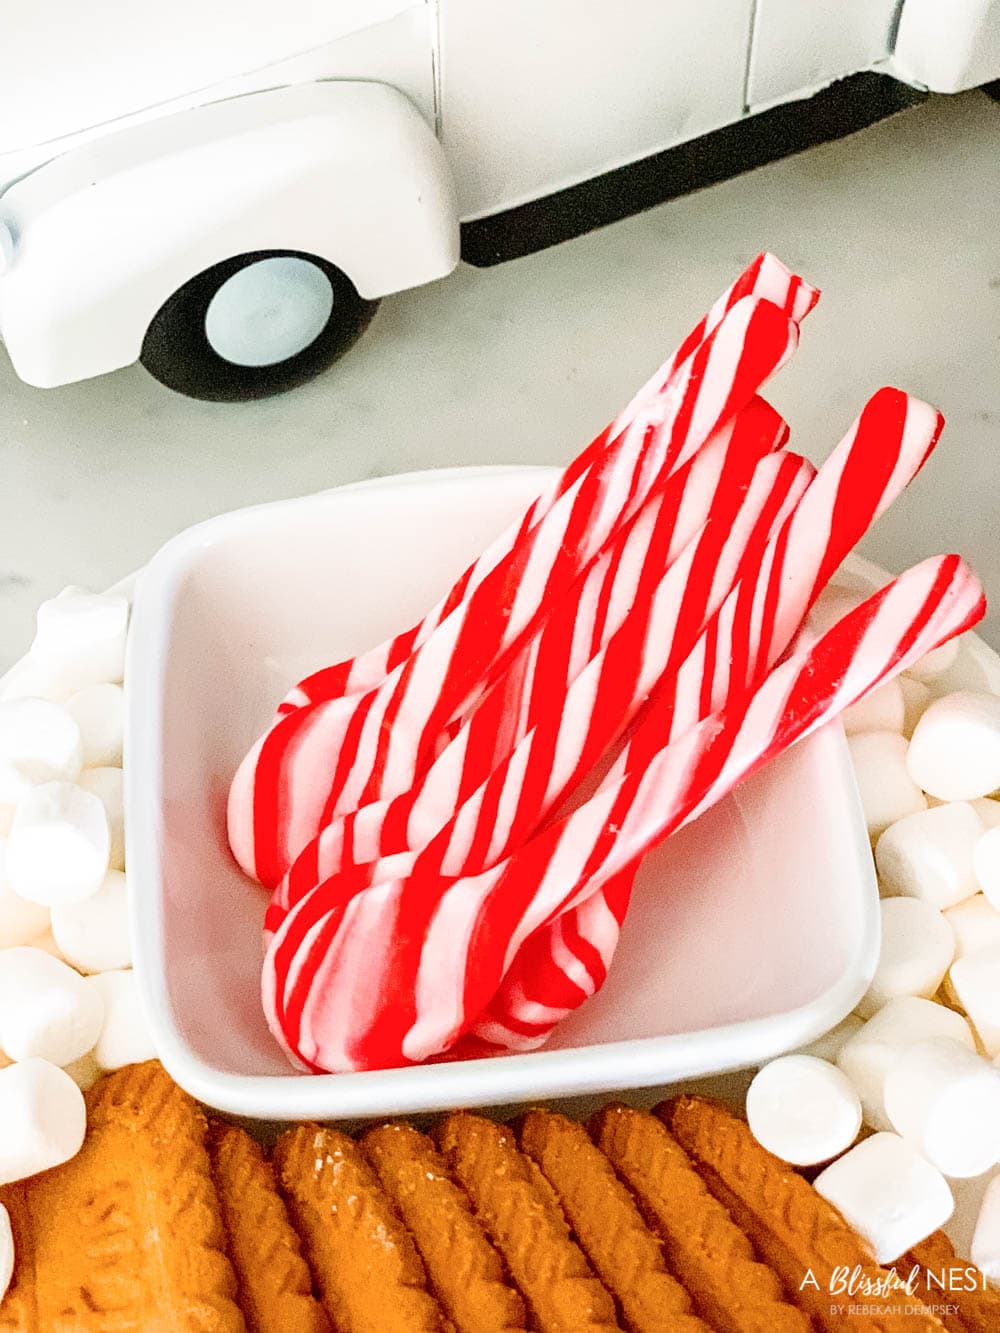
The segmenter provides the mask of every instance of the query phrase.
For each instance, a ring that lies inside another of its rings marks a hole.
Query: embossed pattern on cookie
[[[646,1221],[662,1240],[668,1265],[692,1296],[697,1313],[720,1333],[812,1333],[812,1325],[804,1313],[787,1302],[778,1276],[756,1259],[750,1241],[705,1186],[687,1156],[659,1119],[617,1103],[603,1109],[589,1122],[594,1139],[634,1195]]]
[[[225,1238],[205,1145],[206,1122],[199,1108],[155,1062],[125,1068],[102,1079],[88,1095],[88,1134],[77,1157],[24,1183],[26,1227],[19,1225],[21,1251],[13,1301],[4,1303],[0,1329],[17,1329],[17,1333],[246,1333],[246,1324],[236,1301],[236,1281],[224,1248]],[[31,1281],[33,1305],[24,1323],[4,1323],[19,1300],[17,1290],[24,1278]]]
[[[413,1237],[427,1269],[429,1283],[459,1333],[525,1333],[528,1318],[522,1297],[507,1279],[502,1260],[474,1215],[466,1193],[455,1183],[441,1154],[428,1137],[407,1124],[397,1123],[378,1126],[365,1134],[360,1145]]]
[[[424,1267],[413,1241],[373,1171],[352,1139],[337,1131],[307,1124],[284,1133],[276,1143],[273,1156],[277,1180],[327,1311],[338,1333],[452,1333],[451,1326],[427,1287]]]
[[[240,1128],[213,1121],[209,1128],[208,1149],[228,1244],[227,1248],[236,1276],[240,1303],[250,1333],[331,1333],[330,1319],[312,1293],[312,1278],[301,1252],[301,1245],[275,1184],[273,1168],[256,1141]]]
[[[667,1268],[661,1245],[645,1225],[632,1197],[616,1176],[608,1160],[592,1142],[583,1126],[558,1114],[538,1109],[528,1112],[519,1123],[519,1140],[522,1150],[533,1159],[552,1186],[575,1235],[600,1278],[617,1299],[628,1333],[711,1333],[706,1324],[694,1314],[690,1296]]]
[[[503,1256],[514,1279],[524,1296],[539,1333],[606,1333],[620,1329],[613,1300],[591,1268],[582,1250],[573,1240],[555,1194],[534,1162],[518,1150],[513,1133],[505,1127],[466,1112],[450,1113],[435,1129],[435,1139],[451,1169],[468,1194],[478,1217]]]

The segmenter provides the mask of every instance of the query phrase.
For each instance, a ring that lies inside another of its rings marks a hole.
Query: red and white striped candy
[[[531,633],[553,597],[572,584],[622,523],[628,521],[657,489],[753,396],[762,381],[788,357],[796,342],[796,326],[770,303],[749,299],[737,303],[689,360],[677,384],[626,430],[600,468],[587,470],[556,502],[518,548],[518,560],[493,568],[424,642],[374,691],[301,708],[277,721],[242,763],[231,788],[229,808],[230,844],[242,866],[269,887],[274,887],[301,850],[333,817],[358,805],[405,791],[438,750],[448,727],[504,668],[526,634]]]
[[[519,1049],[531,1049],[543,1042],[554,1023],[559,1021],[569,1011],[556,1012],[554,997],[566,990],[565,980],[559,977],[559,966],[551,950],[543,967],[540,962],[545,956],[545,938],[551,934],[552,926],[547,926],[540,930],[524,963],[518,958],[490,1005],[491,1023],[489,1041],[496,1041],[501,1026],[511,1031],[513,1044]],[[656,736],[662,733],[664,718],[660,708],[654,707],[649,714],[648,737],[637,736],[632,756],[624,755],[609,776],[609,782],[623,781],[623,772],[631,761],[639,771],[644,763],[655,761]],[[591,947],[602,946],[601,965],[605,972],[610,964],[617,941],[605,931],[599,940],[589,940]],[[614,891],[619,920],[624,918],[631,886],[616,882]],[[911,571],[894,586],[897,605],[902,600],[898,590],[909,579],[911,595],[917,596],[921,582],[916,571]],[[935,567],[947,569],[946,558],[938,562],[928,562],[919,567],[925,583]],[[546,999],[550,1002],[550,1023],[541,1026],[531,1015],[540,1013]],[[570,928],[586,932],[587,921],[570,921]],[[738,715],[741,707],[747,707],[745,702],[738,706],[730,702],[729,709]],[[844,688],[852,689],[852,681],[848,676]],[[707,800],[690,818],[708,806]],[[534,1008],[525,1007],[525,998]],[[798,654],[798,660],[805,657],[805,652]],[[894,667],[892,674],[904,667]],[[620,872],[615,879],[622,881]],[[683,736],[676,743],[683,744]],[[581,957],[590,957],[583,951]],[[799,683],[804,689],[805,680]]]
[[[410,878],[376,885],[325,912],[322,889],[315,890],[291,912],[269,948],[264,971],[264,1004],[275,1032],[293,1054],[311,1065],[335,1070],[379,1067],[427,1059],[449,1050],[471,1028],[490,1041],[497,1038],[486,1011],[518,949],[534,932],[592,895],[603,884],[631,868],[654,844],[708,807],[763,763],[942,642],[975,624],[985,610],[980,586],[958,557],[943,557],[914,568],[865,603],[812,646],[773,671],[761,687],[738,707],[710,717],[636,767],[628,760],[636,741],[626,750],[623,777],[605,784],[585,805],[532,840],[513,857],[479,876],[447,881],[416,866]],[[284,938],[301,913],[313,922],[291,967],[281,958]]]
[[[822,468],[782,532],[770,543],[759,570],[738,585],[677,674],[659,687],[656,703],[659,730],[668,738],[679,735],[747,690],[781,656],[829,578],[870,525],[915,476],[938,440],[943,422],[938,411],[899,390],[886,388],[875,394]],[[520,1007],[507,1013],[507,1024],[514,1027],[526,1005],[559,1013],[562,994],[576,994],[579,1003],[587,994],[569,987],[556,955],[581,976],[599,955],[600,964],[590,976],[604,978],[617,940],[608,926],[609,918],[591,904],[584,919],[547,927],[553,944],[547,955],[543,937],[534,940],[524,958],[514,960],[503,992],[490,1008],[499,1015],[505,994]],[[612,918],[621,918],[628,901],[628,888],[618,885]],[[600,938],[588,940],[586,922],[596,922]],[[577,943],[576,954],[562,942],[567,937]],[[545,1039],[532,1032],[534,1045]]]
[[[745,548],[745,576],[709,545],[702,548],[703,568],[718,571],[720,592],[738,581],[722,609],[689,650],[679,589],[692,585],[696,608],[700,581],[690,579],[691,565],[678,566],[661,586],[661,626],[680,632],[649,636],[649,619],[637,617],[620,639],[632,657],[602,653],[576,687],[566,689],[562,680],[534,711],[543,722],[477,792],[487,775],[487,743],[518,701],[500,699],[499,707],[479,710],[414,790],[385,807],[362,810],[330,826],[296,865],[267,913],[268,929],[276,930],[288,906],[322,880],[369,859],[368,884],[386,875],[375,858],[409,849],[416,852],[446,825],[434,843],[438,871],[453,875],[477,873],[534,833],[632,716],[645,694],[656,687],[657,726],[645,730],[656,743],[679,734],[744,691],[759,677],[753,635],[767,635],[769,646],[764,669],[777,659],[828,578],[878,515],[918,472],[941,432],[941,417],[933,408],[897,390],[885,389],[874,395],[767,547],[762,561],[758,544]],[[618,727],[601,726],[602,712],[594,707],[603,680],[605,696],[626,707]],[[523,985],[540,995],[536,944]],[[555,622],[546,628],[558,645],[566,630]],[[350,877],[353,890],[366,881],[363,871]],[[650,659],[645,676],[636,647]]]
[[[799,500],[814,472],[806,461],[784,453],[760,460],[760,453],[782,433],[769,421],[766,436],[746,432],[708,446],[611,541],[573,591],[565,596],[496,687],[471,711],[455,736],[407,792],[387,801],[364,805],[328,825],[299,855],[274,898],[269,923],[305,890],[352,865],[425,845],[500,764],[513,762],[526,788],[517,802],[508,788],[503,797],[514,827],[514,806],[525,809],[534,829],[624,727],[659,678],[682,658],[740,574],[758,564],[766,542]],[[506,820],[481,821],[470,844],[498,856],[511,847],[500,831]],[[512,752],[533,731],[530,762],[525,766]]]
[[[939,439],[944,420],[935,408],[898,389],[883,388],[873,395],[842,440],[821,467],[795,512],[787,519],[781,532],[768,544],[760,567],[733,589],[714,624],[708,627],[698,647],[657,699],[661,722],[674,737],[751,687],[786,651],[829,579],[872,524],[916,476]]]

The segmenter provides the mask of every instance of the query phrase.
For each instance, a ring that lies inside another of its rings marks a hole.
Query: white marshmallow
[[[95,988],[103,1000],[105,1009],[105,1021],[94,1050],[95,1059],[102,1070],[111,1070],[156,1057],[156,1053],[138,991],[134,972],[130,970],[116,970],[102,973],[87,979],[86,983]]]
[[[109,864],[112,869],[125,870],[125,837],[123,779],[123,770],[115,767],[98,767],[84,770],[77,784],[81,789],[98,797],[103,804],[107,817],[110,839]]]
[[[7,873],[13,889],[28,900],[51,906],[61,902],[79,901],[98,890],[109,867],[111,840],[108,817],[100,797],[71,783],[55,782],[34,788],[19,804],[7,843]]]
[[[896,1130],[942,1173],[955,1177],[970,1177],[982,1174],[1000,1159],[1000,1071],[962,1044],[946,1038],[934,1038],[908,1046],[887,1074],[884,1095],[887,1116]]]
[[[922,996],[929,999],[937,991],[954,957],[954,935],[943,914],[920,899],[902,897],[883,899],[880,904],[882,928],[881,949],[876,971],[868,991],[856,1008],[862,1018],[870,1018],[890,1000],[903,996]]]
[[[42,951],[61,962],[67,962],[55,939],[50,926],[40,935],[28,941],[29,947]]]
[[[751,1082],[746,1098],[747,1120],[760,1145],[792,1165],[810,1165],[827,1161],[841,1153],[854,1142],[860,1129],[862,1117],[860,1102],[851,1082],[835,1065],[808,1055],[789,1055],[777,1059],[764,1066]]]
[[[120,684],[100,683],[86,687],[71,696],[66,702],[65,708],[75,720],[80,730],[83,754],[83,765],[88,768],[99,766],[121,766],[124,717],[124,693]]]
[[[72,1158],[82,1146],[86,1125],[86,1112],[83,1094],[69,1075],[47,1060],[32,1058],[18,1062],[0,1071],[0,1121],[4,1131],[0,1138],[0,1185],[41,1173]]]
[[[72,781],[79,775],[82,765],[82,744],[79,726],[63,706],[41,699],[27,698],[0,703],[0,801],[17,804],[34,786],[55,781]]]
[[[907,669],[907,675],[918,681],[931,681],[950,669],[958,659],[961,645],[960,638],[954,638],[932,650]]]
[[[848,1040],[859,1032],[864,1025],[864,1019],[853,1013],[848,1015],[833,1028],[799,1050],[797,1054],[810,1055],[819,1059],[835,1063],[841,1049]]]
[[[0,682],[0,704],[8,704],[17,698],[46,698],[51,702],[57,702],[47,688],[48,680],[36,667],[29,657],[25,656],[8,671]]]
[[[955,997],[967,1015],[984,1049],[991,1057],[1000,1054],[1000,946],[994,945],[957,959],[949,971],[949,980]]]
[[[1000,827],[1000,800],[988,797],[984,797],[975,800],[970,803],[976,811],[987,830]]]
[[[25,899],[14,892],[7,881],[5,864],[6,860],[5,842],[0,841],[0,949],[26,944],[47,929],[49,924],[49,913],[46,907]]]
[[[949,801],[968,801],[989,795],[1000,787],[1000,698],[991,694],[960,691],[935,700],[924,713],[914,731],[907,758],[908,771],[914,782],[928,794]]]
[[[1000,1286],[1000,1175],[989,1183],[983,1199],[972,1240],[970,1255],[972,1262],[985,1276],[992,1285]]]
[[[129,607],[127,598],[114,594],[97,595],[69,588],[57,597],[42,604],[38,610],[36,635],[28,657],[53,683],[52,688],[64,689],[70,693],[98,683],[120,683],[123,678],[125,649]]]
[[[49,695],[46,689],[47,682],[27,655],[18,661],[0,680],[0,703],[27,698],[48,699]]]
[[[960,637],[957,657],[953,665],[927,682],[935,697],[942,697],[948,693],[964,690],[1000,694],[1000,655],[977,638],[976,634],[966,634]]]
[[[942,1174],[916,1152],[912,1146],[895,1133],[877,1133],[860,1143],[820,1173],[813,1184],[818,1193],[839,1209],[847,1221],[871,1243],[878,1263],[887,1264],[944,1225],[955,1207],[951,1192]]]
[[[904,701],[904,720],[902,729],[904,736],[908,739],[912,737],[913,732],[920,717],[932,700],[931,690],[922,682],[901,675],[897,678]]]
[[[82,1091],[86,1091],[95,1084],[100,1077],[102,1072],[96,1060],[94,1053],[90,1051],[64,1067],[64,1071],[68,1074]]]
[[[903,733],[906,707],[903,692],[898,679],[893,678],[882,684],[857,703],[844,711],[842,721],[847,734],[883,731]]]
[[[12,669],[5,678],[0,693],[0,702],[29,698],[46,700],[53,703],[64,705],[68,699],[80,686],[66,681],[65,674],[56,670],[52,665],[32,659],[29,651]]]
[[[1000,826],[986,831],[977,843],[974,852],[974,872],[979,885],[987,899],[995,909],[1000,910]]]
[[[27,698],[45,699],[54,702],[64,703],[73,690],[64,688],[51,667],[33,658],[29,649],[28,653],[17,662],[3,678],[0,688],[0,701]],[[74,586],[63,590],[58,596],[64,597],[84,591]]]
[[[956,957],[963,957],[980,949],[1000,945],[1000,912],[994,908],[984,894],[978,893],[949,909],[943,914],[954,932]]]
[[[7,1208],[0,1203],[0,1305],[2,1303],[10,1284],[13,1273],[15,1261],[15,1252],[13,1232],[10,1218]]]
[[[52,909],[52,932],[62,955],[81,972],[94,973],[129,967],[131,962],[127,889],[125,876],[121,871],[110,870],[97,893],[81,902],[59,905]]]
[[[79,1058],[95,1045],[104,1019],[104,1008],[99,992],[69,966],[39,949],[27,946],[0,951],[0,1047],[15,1061],[39,1057],[61,1067]]]
[[[912,896],[943,910],[976,893],[978,888],[973,864],[975,849],[985,830],[981,819],[969,803],[951,802],[910,814],[892,824],[879,838],[874,852],[883,894]]]
[[[842,587],[831,587],[827,586],[810,612],[808,629],[812,640],[824,634],[859,605],[869,594],[869,590],[852,590]]]
[[[936,1036],[949,1037],[975,1051],[975,1041],[971,1028],[963,1016],[944,1006],[923,998],[906,996],[891,1001],[866,1023],[860,1032],[846,1042],[838,1055],[837,1064],[854,1085],[859,1095],[866,1123],[878,1130],[891,1129],[884,1102],[885,1079],[902,1051],[917,1041]]]
[[[852,761],[870,836],[877,837],[892,823],[907,815],[926,808],[926,800],[921,790],[910,777],[907,768],[907,742],[900,734],[879,731],[856,734],[848,738]]]
[[[991,1182],[1000,1172],[1000,1167],[995,1167],[981,1176],[968,1178],[956,1178],[950,1182],[955,1203],[955,1209],[948,1225],[948,1234],[958,1256],[970,1256],[975,1227],[986,1192]]]

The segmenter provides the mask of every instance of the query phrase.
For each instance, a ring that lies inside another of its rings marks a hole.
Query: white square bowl
[[[658,1085],[750,1066],[808,1041],[838,1022],[862,996],[874,972],[879,946],[877,892],[870,850],[842,729],[836,723],[782,757],[646,859],[609,979],[602,992],[562,1024],[547,1047],[535,1053],[386,1071],[316,1076],[293,1071],[266,1027],[258,995],[265,892],[242,875],[227,850],[224,814],[230,777],[290,683],[316,668],[368,647],[418,619],[466,565],[550,480],[552,469],[509,467],[446,470],[395,477],[229,514],[182,533],[159,552],[137,581],[129,650],[126,752],[127,845],[136,967],[161,1059],[174,1078],[199,1099],[228,1113],[271,1120],[344,1119],[497,1104]]]

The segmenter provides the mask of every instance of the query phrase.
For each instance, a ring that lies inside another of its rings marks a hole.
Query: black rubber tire
[[[211,401],[238,401],[266,397],[289,390],[310,379],[346,353],[363,334],[380,303],[363,299],[350,280],[339,268],[316,256],[292,250],[267,250],[237,255],[210,267],[188,281],[164,303],[151,322],[143,342],[140,359],[144,367],[165,386],[193,398]],[[293,257],[313,263],[325,273],[333,288],[333,310],[327,323],[311,344],[284,361],[262,366],[239,365],[222,358],[209,343],[205,330],[205,319],[210,302],[222,284],[240,270],[266,258]]]

